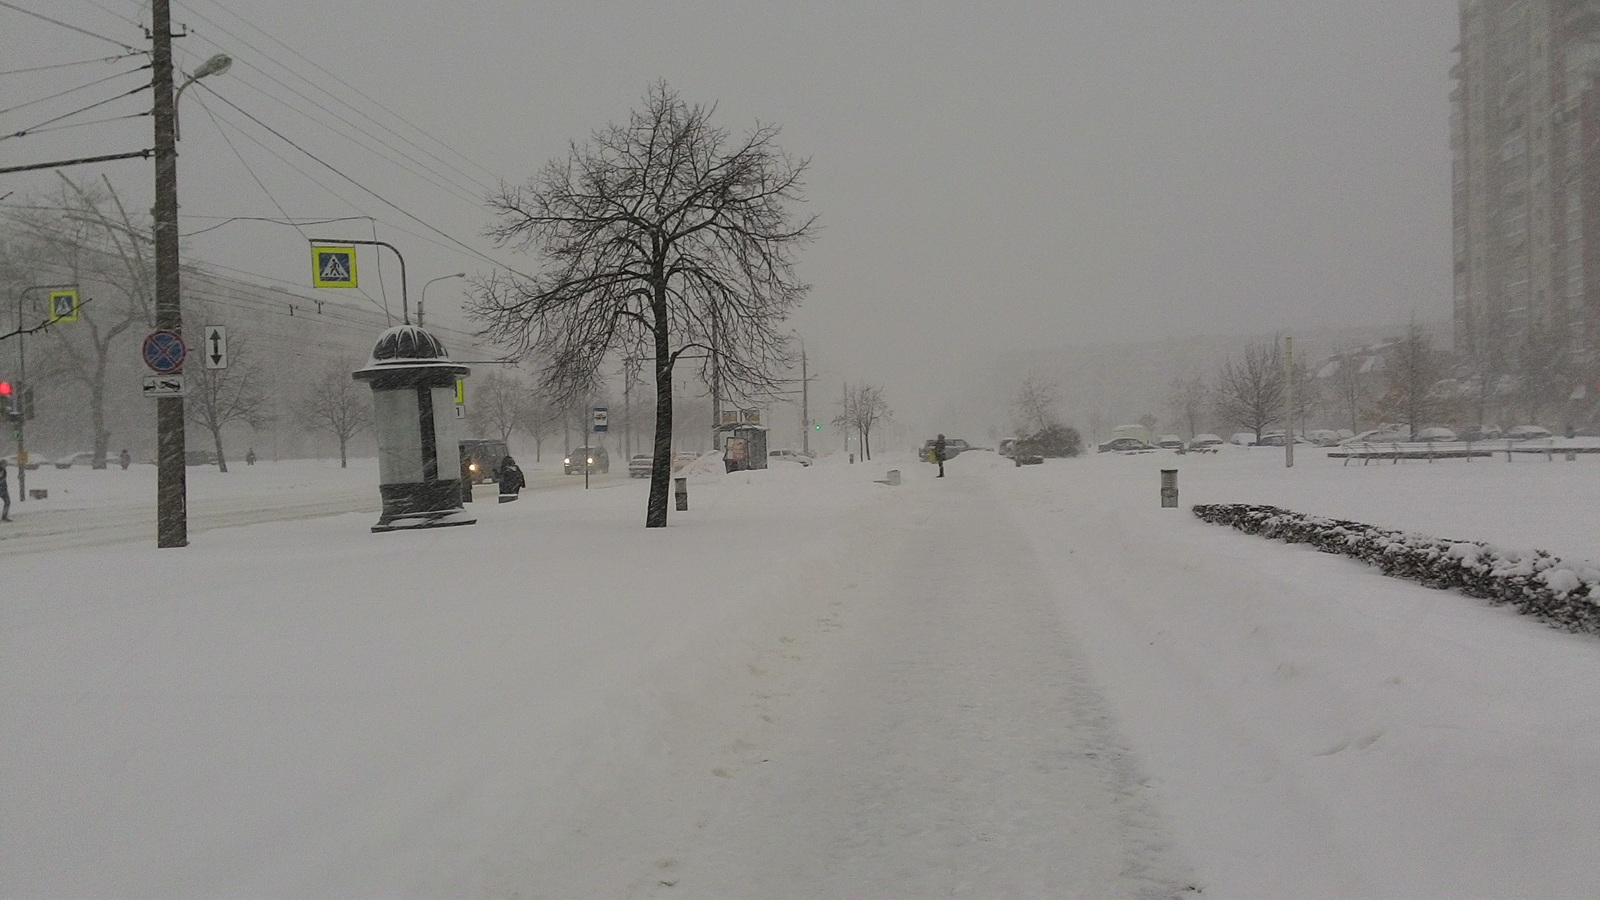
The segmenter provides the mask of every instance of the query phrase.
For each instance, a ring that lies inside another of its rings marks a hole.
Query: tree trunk
[[[667,300],[665,276],[658,262],[652,307],[655,328],[654,339],[656,386],[656,421],[651,482],[647,505],[647,528],[665,527],[667,520],[667,503],[671,477],[671,447],[673,423],[672,392],[672,363],[668,341]]]
[[[347,468],[347,446],[348,436],[341,434],[339,437],[339,446],[341,469]]]
[[[214,444],[219,471],[225,473],[228,471],[224,455],[223,446],[220,433],[222,429],[219,428],[211,429],[214,440]]]

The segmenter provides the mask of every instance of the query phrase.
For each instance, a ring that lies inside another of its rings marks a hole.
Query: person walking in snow
[[[523,473],[510,455],[506,455],[502,460],[499,472],[499,503],[505,503],[514,501],[525,484],[525,477]]]
[[[939,470],[937,477],[941,478],[945,477],[944,464],[946,456],[946,437],[942,434],[938,434],[933,444],[933,451],[934,460],[938,465]]]
[[[120,467],[124,472],[128,469],[131,463],[131,453],[125,448],[120,451],[118,458]]]
[[[8,486],[8,476],[5,459],[0,458],[0,505],[0,521],[9,522],[9,509],[11,504]]]

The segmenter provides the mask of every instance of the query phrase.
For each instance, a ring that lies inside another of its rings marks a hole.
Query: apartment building
[[[1547,366],[1567,400],[1578,387],[1593,397],[1600,372],[1600,0],[1459,0],[1460,36],[1450,98],[1450,139],[1453,159],[1454,343],[1464,363],[1484,377],[1527,375],[1530,366]]]

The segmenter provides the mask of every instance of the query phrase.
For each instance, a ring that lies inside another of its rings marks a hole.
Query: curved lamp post
[[[424,323],[424,310],[427,287],[433,283],[443,280],[466,277],[466,273],[462,272],[439,277],[430,280],[424,284],[421,299],[419,299],[417,323],[417,327],[422,327]]]
[[[180,86],[175,91],[173,104],[174,116],[174,140],[181,140],[181,132],[180,119],[178,112],[178,102],[184,89],[196,81],[211,75],[224,73],[231,67],[233,60],[226,54],[219,53],[209,58],[192,73],[188,75]]]

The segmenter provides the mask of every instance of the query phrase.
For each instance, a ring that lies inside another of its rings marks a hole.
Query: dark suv
[[[508,454],[506,441],[490,439],[467,439],[459,442],[459,450],[464,472],[474,484],[489,482],[498,482],[500,465]]]
[[[564,473],[568,475],[584,472],[586,463],[590,473],[607,473],[609,469],[609,459],[606,451],[602,446],[584,447],[573,448],[563,459]]]

